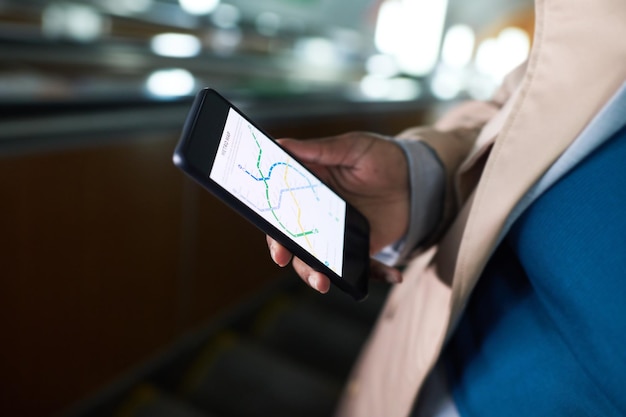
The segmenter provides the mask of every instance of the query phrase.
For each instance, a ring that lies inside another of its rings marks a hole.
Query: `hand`
[[[406,233],[409,221],[410,199],[408,164],[403,150],[395,143],[375,134],[357,132],[329,138],[301,141],[286,139],[281,140],[280,144],[293,154],[319,177],[365,215],[370,224],[370,254],[374,254],[389,244],[398,240]],[[330,283],[328,277],[314,270],[299,259],[294,257],[292,264],[299,276],[313,288],[323,293],[329,291]],[[399,271],[372,260],[371,268],[371,279],[383,279],[390,282],[400,282],[402,277]],[[272,258],[279,266],[286,266],[292,259],[292,254],[280,244],[268,236],[267,241]]]

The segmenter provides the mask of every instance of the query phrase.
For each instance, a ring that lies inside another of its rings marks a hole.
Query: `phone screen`
[[[308,252],[341,277],[343,270],[344,236],[346,224],[346,202],[334,192],[316,178],[310,172],[234,110],[230,108],[217,150],[217,152],[209,177],[282,232],[294,242]]]

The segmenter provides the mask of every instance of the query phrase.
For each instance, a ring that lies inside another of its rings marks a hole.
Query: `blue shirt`
[[[487,266],[471,298],[466,311],[445,353],[445,360],[450,370],[450,385],[456,406],[462,416],[526,416],[531,415],[608,416],[626,415],[626,400],[623,383],[626,372],[626,168],[626,95],[623,87],[614,99],[520,203],[513,213],[502,241]]]

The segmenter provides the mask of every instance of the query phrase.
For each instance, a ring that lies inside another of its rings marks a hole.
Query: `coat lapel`
[[[453,228],[463,228],[457,259],[454,267],[452,320],[459,315],[488,259],[498,242],[500,232],[509,214],[520,199],[572,142],[626,79],[626,3],[622,0],[579,1],[551,0],[537,0],[536,5],[536,27],[533,51],[530,56],[527,71],[516,99],[494,145],[475,193]]]

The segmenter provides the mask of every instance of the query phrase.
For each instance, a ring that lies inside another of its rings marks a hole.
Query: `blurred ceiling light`
[[[469,64],[472,58],[475,40],[475,36],[473,31],[468,25],[454,25],[448,29],[444,38],[442,49],[442,62],[446,65],[452,68],[464,68]]]
[[[378,100],[399,101],[406,101],[418,99],[421,94],[421,88],[419,82],[413,79],[400,77],[391,79],[386,79],[374,76],[365,76],[362,80],[360,84],[361,91],[364,96],[370,99]]]
[[[513,27],[509,27],[501,31],[497,38],[499,52],[503,63],[502,71],[506,74],[527,59],[530,48],[530,38],[527,32],[521,29]]]
[[[409,78],[395,78],[390,80],[390,90],[388,96],[388,100],[399,101],[406,101],[418,99],[421,94],[421,88],[420,83],[416,80]]]
[[[241,42],[243,37],[242,31],[237,28],[233,28],[229,29],[219,29],[211,36],[211,46],[216,54],[225,56],[233,54],[236,50]]]
[[[388,80],[386,79],[374,76],[364,76],[360,83],[360,86],[362,94],[367,97],[373,99],[382,99],[387,96],[388,90]]]
[[[516,28],[506,28],[500,32],[497,38],[490,38],[483,41],[478,48],[475,59],[475,64],[476,68],[480,73],[492,77],[495,81],[499,82],[513,69],[527,58],[530,46],[530,40],[528,34],[523,30]]]
[[[480,43],[476,52],[475,61],[475,66],[478,72],[490,75],[494,75],[498,72],[499,60],[497,42],[496,38],[487,38]]]
[[[202,46],[200,40],[196,37],[190,34],[170,33],[162,33],[164,34],[155,35],[151,40],[150,44],[153,52],[158,55],[167,57],[184,58],[197,56],[201,52]]]
[[[281,19],[279,15],[275,13],[271,12],[263,12],[257,16],[255,23],[258,32],[263,35],[268,36],[273,36],[277,35],[281,27]]]
[[[377,54],[369,57],[366,62],[366,71],[371,75],[386,78],[390,78],[397,75],[399,73],[399,69],[397,64],[395,58],[389,55],[381,54]]]
[[[438,67],[438,69],[432,79],[430,87],[432,92],[435,97],[441,100],[449,100],[458,96],[465,87],[465,83],[463,75],[463,72],[457,69],[444,66]]]
[[[87,5],[67,3],[52,3],[44,8],[42,15],[42,31],[45,36],[52,38],[65,38],[83,42],[87,42],[95,40],[102,36],[109,22],[93,7]]]
[[[333,42],[325,38],[313,37],[308,37],[306,38],[301,38],[296,41],[294,47],[294,52],[296,57],[304,62],[304,63],[316,66],[335,66],[339,61],[338,52]]]
[[[153,4],[153,0],[101,0],[100,3],[101,5],[111,12],[115,14],[125,15],[139,13],[143,13],[147,11],[151,8]]]
[[[376,47],[383,53],[395,54],[397,49],[398,49],[397,42],[401,36],[400,30],[394,30],[394,24],[399,22],[401,20],[402,12],[402,3],[399,1],[384,1],[380,6],[376,26],[375,37],[374,39]]]
[[[184,69],[178,69],[164,69],[153,72],[148,78],[146,84],[146,88],[149,94],[156,97],[167,98],[183,96],[189,95],[193,93],[195,86],[195,80],[192,74],[188,71]]]
[[[190,14],[197,15],[204,15],[208,14],[212,12],[217,8],[220,3],[220,0],[179,0],[180,5],[184,11]]]
[[[381,5],[376,26],[375,41],[376,47],[383,53],[395,56],[402,71],[415,76],[426,75],[432,70],[437,62],[447,7],[447,0],[385,0]]]
[[[241,13],[239,9],[235,6],[228,4],[221,4],[217,7],[216,7],[211,16],[211,21],[218,27],[224,29],[228,29],[233,28],[237,26],[241,17]]]

